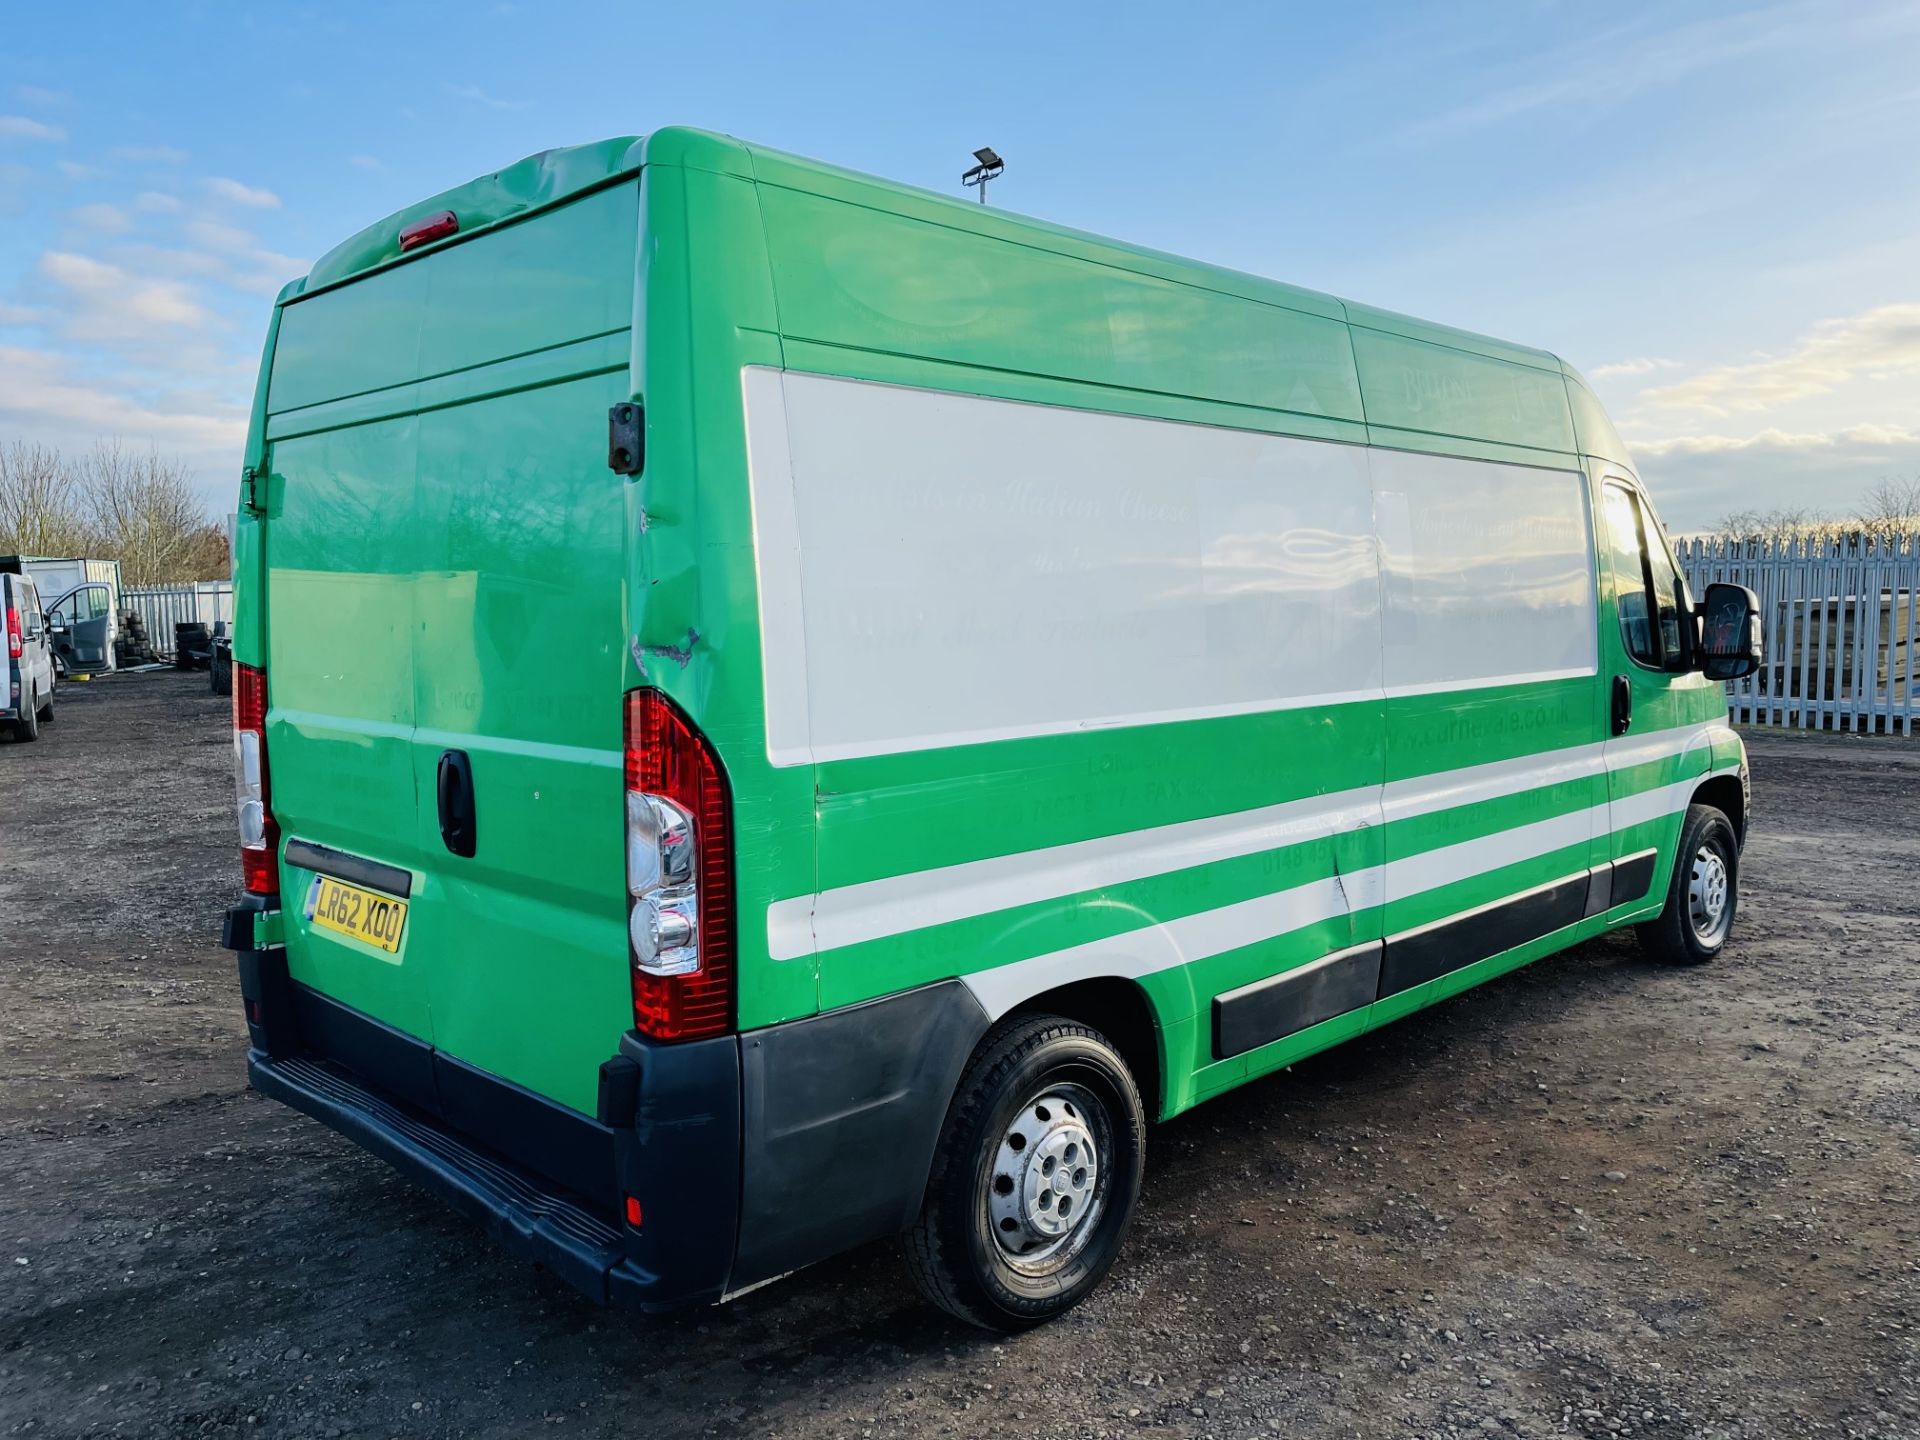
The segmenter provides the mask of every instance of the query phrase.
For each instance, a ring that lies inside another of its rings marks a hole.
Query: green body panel
[[[1659,906],[1680,812],[1614,826],[1609,808],[1740,764],[1731,731],[1641,763],[1603,766],[1611,676],[1633,672],[1636,738],[1725,718],[1718,686],[1631,667],[1618,634],[1615,577],[1597,560],[1598,669],[1590,675],[799,764],[771,760],[742,370],[754,367],[1583,473],[1595,503],[1605,474],[1632,476],[1613,428],[1581,379],[1553,356],[691,131],[671,130],[539,156],[382,220],[334,251],[276,307],[248,454],[270,473],[236,532],[237,658],[269,667],[273,807],[286,833],[408,868],[416,882],[399,956],[312,931],[298,911],[309,876],[284,867],[285,937],[294,976],[495,1074],[590,1111],[597,1070],[629,1023],[619,752],[623,692],[657,685],[691,716],[722,756],[734,805],[738,1026],[750,1030],[942,979],[980,975],[1334,882],[1346,907],[1269,936],[1129,974],[1158,1027],[1163,1115]],[[769,908],[902,877],[1331,797],[1386,807],[1374,822],[775,959]],[[1650,848],[1661,850],[1653,890],[1639,900],[1226,1060],[1214,1058],[1210,1005],[1222,993]],[[1396,786],[1552,753],[1586,760],[1534,787],[1398,813]],[[460,862],[441,846],[433,797],[436,762],[449,747],[470,752],[482,805],[480,853]],[[1396,864],[1535,831],[1545,837],[1519,857],[1399,894]],[[604,468],[607,406],[632,397],[645,408],[646,467],[632,480]],[[399,228],[444,207],[462,216],[462,234],[401,258]]]

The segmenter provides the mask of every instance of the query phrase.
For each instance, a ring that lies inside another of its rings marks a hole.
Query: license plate
[[[314,924],[349,936],[390,953],[398,951],[407,913],[407,902],[347,884],[328,876],[315,876],[305,907],[307,918]]]

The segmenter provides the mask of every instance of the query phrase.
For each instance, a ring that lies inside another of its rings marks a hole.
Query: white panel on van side
[[[1384,574],[1384,681],[1388,695],[1416,694],[1595,673],[1597,640],[1590,516],[1583,478],[1580,473],[1374,448],[1369,453]]]
[[[788,372],[784,376],[786,446],[768,409],[778,392],[749,372],[745,389],[766,663],[770,758],[781,765],[1087,729],[1376,698],[1381,690],[1380,598],[1365,450],[1361,447]]]

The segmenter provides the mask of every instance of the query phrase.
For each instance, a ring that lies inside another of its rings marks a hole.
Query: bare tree
[[[59,555],[84,553],[90,540],[90,528],[75,475],[57,450],[16,440],[0,448],[0,551],[8,554]]]
[[[161,457],[157,451],[133,452],[116,440],[98,444],[82,463],[80,484],[94,521],[96,553],[119,560],[127,583],[143,584],[198,577],[186,573],[208,522],[207,511],[182,463]]]
[[[1722,518],[1717,530],[1739,540],[1781,540],[1818,531],[1830,523],[1826,519],[1803,507],[1778,506],[1767,510],[1747,509],[1730,512]]]
[[[1920,533],[1920,475],[1902,478],[1884,477],[1869,488],[1862,502],[1859,525],[1863,532],[1882,537],[1894,537]]]
[[[134,452],[118,441],[102,442],[77,463],[53,448],[16,441],[0,446],[0,553],[96,557],[120,560],[125,583],[146,584],[220,578],[230,573],[227,536],[199,496],[185,466],[154,451]]]

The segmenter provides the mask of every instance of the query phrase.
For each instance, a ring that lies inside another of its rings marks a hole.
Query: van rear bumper
[[[665,1045],[630,1030],[600,1069],[597,1115],[587,1116],[474,1067],[290,978],[284,950],[244,948],[254,917],[241,906],[229,915],[227,941],[237,952],[249,1034],[248,1073],[252,1087],[336,1129],[482,1225],[508,1250],[541,1264],[601,1304],[653,1312],[710,1303],[859,1244],[897,1233],[919,1214],[935,1148],[960,1072],[990,1022],[962,982],[947,981],[743,1034]],[[639,1205],[641,1224],[627,1223],[629,1198]]]
[[[434,1052],[431,1046],[289,979],[282,951],[241,951],[239,959],[249,1032],[248,1077],[253,1088],[337,1130],[481,1225],[505,1249],[544,1267],[600,1304],[648,1312],[718,1302],[727,1291],[736,1240],[740,1145],[739,1050],[734,1037],[667,1046],[630,1034],[603,1072],[602,1110],[607,1109],[607,1072],[613,1070],[621,1123],[606,1124]],[[625,1196],[641,1200],[643,1226],[625,1223]]]

